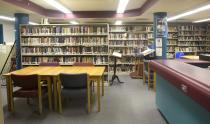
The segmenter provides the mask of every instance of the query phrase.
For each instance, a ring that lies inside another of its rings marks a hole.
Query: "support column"
[[[0,24],[0,44],[3,44],[4,40],[3,29],[3,24]]]
[[[29,15],[24,13],[15,13],[15,32],[16,48],[16,69],[20,69],[22,68],[21,57],[20,41],[20,24],[28,24],[29,22]]]
[[[167,42],[168,32],[167,17],[167,13],[165,12],[156,12],[158,13],[154,13],[154,21],[153,19],[154,28],[153,26],[154,32],[154,39],[153,48],[155,48],[156,54],[156,58],[159,59],[166,59],[167,57],[167,48],[168,40]]]

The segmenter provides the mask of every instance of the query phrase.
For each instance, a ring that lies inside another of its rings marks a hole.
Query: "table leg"
[[[90,91],[91,91],[90,87],[91,83],[90,85],[90,79],[88,77],[87,90],[88,100],[87,98],[88,102],[88,113],[90,113],[91,107],[91,95]]]
[[[6,77],[7,85],[7,99],[8,111],[12,112],[11,111],[11,107],[12,109],[11,104],[12,104],[11,101],[12,103],[11,98],[11,86],[10,88],[11,77],[9,76]]]
[[[100,100],[100,78],[98,78],[97,81],[97,93],[98,107],[98,112],[100,112],[100,103],[101,105]]]
[[[104,75],[102,75],[102,96],[104,96]]]
[[[48,78],[47,76],[47,81],[48,85],[47,83],[48,91],[48,101],[49,103],[48,102],[49,106],[49,110],[52,111],[52,83],[49,76]]]
[[[53,86],[54,100],[54,108],[56,112],[58,110],[57,99],[57,79],[54,75],[53,80]]]
[[[154,78],[153,80],[154,82],[153,81],[154,85],[153,83],[154,87],[154,91],[156,91],[156,72],[154,72],[154,77],[152,78]]]

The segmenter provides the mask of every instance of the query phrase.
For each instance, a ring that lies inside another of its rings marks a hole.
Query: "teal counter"
[[[156,72],[156,103],[157,107],[165,118],[170,124],[210,124],[210,92],[209,88],[210,78],[210,71],[205,69],[199,68],[187,63],[192,63],[190,62],[171,60],[153,60],[150,65],[152,69]],[[200,75],[202,77],[202,81],[201,78],[196,78]],[[202,64],[207,62],[200,61]],[[196,76],[193,75],[198,75]]]

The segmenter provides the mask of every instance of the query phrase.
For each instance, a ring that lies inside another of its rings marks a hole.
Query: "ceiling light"
[[[205,19],[194,21],[194,23],[198,23],[210,21],[210,18],[206,18],[208,19]]]
[[[115,22],[115,25],[122,25],[122,21],[118,20]]]
[[[56,0],[43,0],[55,8],[64,13],[72,13],[69,9],[64,6]]]
[[[172,21],[177,19],[183,17],[194,14],[199,12],[204,11],[208,9],[210,9],[210,4],[203,6],[199,8],[186,12],[172,17],[168,18],[167,21]]]
[[[34,25],[38,25],[38,23],[33,22],[29,22],[29,24]]]
[[[118,9],[117,7],[117,12],[118,14],[123,13],[124,13],[124,12],[129,1],[130,0],[119,0]]]
[[[10,21],[15,21],[15,18],[3,16],[0,15],[0,19]]]
[[[75,25],[80,24],[78,22],[74,21],[70,21],[70,23]]]

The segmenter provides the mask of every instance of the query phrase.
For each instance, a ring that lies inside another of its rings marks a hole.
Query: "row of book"
[[[116,69],[117,73],[126,72],[133,72],[135,70],[135,66],[131,65],[117,65]],[[113,66],[109,66],[109,72],[113,73],[114,71],[114,67]]]
[[[114,33],[112,33],[108,36],[112,39],[133,39],[137,38],[143,40],[147,40],[148,39],[147,34],[134,34],[122,33],[124,34],[120,33],[121,34]]]
[[[183,26],[178,26],[178,29],[181,30],[188,31],[201,30],[206,30],[206,27],[201,26],[189,25],[181,25]]]
[[[179,47],[179,51],[188,52],[202,52],[200,51],[204,52],[208,50],[204,47]]]
[[[21,34],[24,35],[35,35],[52,34],[104,34],[108,32],[107,30],[107,26],[85,26],[81,25],[75,26],[65,26],[67,25],[63,26],[59,25],[55,26],[47,26],[41,25],[43,26],[22,26],[21,29]]]
[[[108,52],[108,48],[107,46],[105,47],[91,47],[93,46],[89,47],[72,47],[66,46],[64,47],[24,47],[22,48],[22,52],[23,56],[25,54],[30,54],[28,55],[33,54],[46,55],[51,54],[56,55],[60,55],[64,54],[62,55],[75,54],[106,54]]]
[[[124,32],[128,31],[131,32],[136,31],[134,32],[140,31],[141,32],[142,31],[149,32],[153,31],[153,26],[147,26],[141,25],[143,26],[136,26],[138,25],[133,26],[129,25],[131,26],[126,25],[124,26],[111,26],[110,28],[110,32]]]
[[[125,46],[123,47],[130,46],[140,46],[138,47],[143,46],[144,46],[144,42],[140,41],[135,41],[137,40],[133,41],[111,41],[110,40],[109,45],[114,46]]]
[[[174,45],[177,44],[177,40],[168,40],[168,44],[170,45]]]
[[[195,45],[199,46],[198,45],[206,46],[210,45],[210,43],[206,42],[208,43],[204,42],[200,41],[202,42],[178,42],[177,45],[180,46],[197,46]]]
[[[47,45],[60,44],[77,45],[99,45],[108,44],[108,38],[106,37],[44,37],[38,38],[30,37],[28,38],[21,38],[21,41],[22,45]]]
[[[109,49],[109,53],[111,54],[115,51],[121,51],[122,55],[126,56],[127,55],[134,55],[135,53],[135,49],[131,47],[127,48],[118,48],[118,47],[114,49]]]
[[[196,36],[197,34],[197,36],[201,35],[202,36],[206,36],[206,31],[194,31],[196,32],[188,31],[179,31],[178,35],[181,36]]]
[[[168,33],[168,39],[173,38],[178,38],[178,37],[177,33]]]
[[[121,59],[117,59],[117,64],[127,64],[125,63],[130,64],[134,64],[135,60],[135,58],[134,57],[130,58],[132,57],[122,57]],[[109,62],[110,60],[109,64],[113,64],[114,62],[114,57],[110,57]]]
[[[70,65],[76,62],[92,62],[92,63],[100,65],[101,64],[108,64],[108,57],[22,57],[22,63],[25,64],[38,64],[42,62],[59,62],[61,64],[68,64]]]
[[[204,41],[208,40],[208,38],[199,36],[187,36],[183,37],[179,37],[178,40],[179,41]]]

